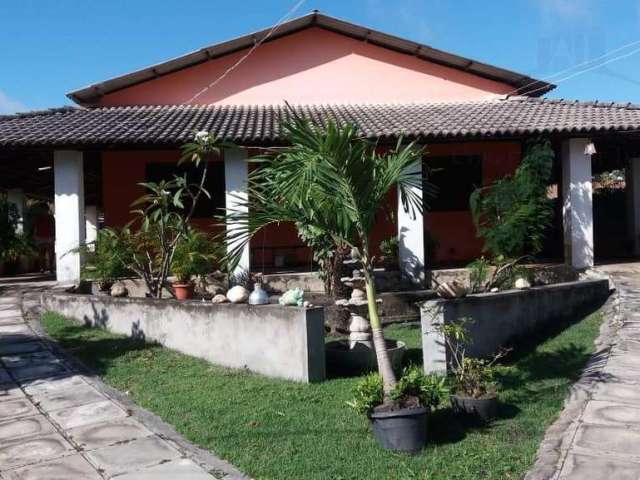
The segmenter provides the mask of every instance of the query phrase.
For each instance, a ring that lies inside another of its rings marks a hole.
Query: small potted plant
[[[390,396],[390,402],[384,403],[383,386],[379,373],[372,373],[364,377],[355,388],[355,398],[347,403],[359,413],[366,414],[371,424],[374,435],[378,442],[383,448],[399,452],[412,453],[417,453],[424,448],[427,440],[427,420],[432,408],[437,407],[448,392],[445,382],[445,378],[432,375],[426,375],[419,366],[412,365],[406,368]]]
[[[171,269],[172,273],[176,278],[173,287],[176,299],[183,300],[193,298],[195,284],[193,280],[193,276],[205,275],[212,270],[212,264],[215,258],[215,249],[214,245],[204,233],[190,227],[176,247],[171,264]]]
[[[454,392],[451,396],[451,403],[453,411],[472,420],[488,423],[496,417],[498,404],[497,386],[494,378],[495,370],[495,363],[506,354],[508,350],[502,350],[489,359],[474,358],[467,356],[465,347],[470,340],[467,328],[465,327],[466,321],[440,326],[450,357],[449,363],[454,385]]]
[[[379,247],[381,254],[381,262],[386,271],[395,271],[399,270],[399,241],[397,236],[393,236],[380,242]]]

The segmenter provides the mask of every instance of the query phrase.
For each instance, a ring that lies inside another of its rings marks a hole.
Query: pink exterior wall
[[[474,99],[485,98],[491,94],[502,94],[513,90],[511,86],[422,60],[417,57],[400,53],[319,28],[313,27],[264,44],[227,77],[193,103],[246,104],[278,104],[285,100],[294,104],[389,102],[393,103]],[[245,50],[216,59],[109,94],[101,98],[104,106],[143,104],[175,104],[186,103],[199,91],[213,81],[245,54]]]

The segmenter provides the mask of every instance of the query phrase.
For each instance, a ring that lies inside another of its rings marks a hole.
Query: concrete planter
[[[439,325],[455,322],[464,319],[470,320],[467,326],[471,340],[466,349],[466,355],[473,357],[487,357],[497,352],[500,348],[513,345],[554,325],[590,312],[602,304],[608,296],[609,290],[608,280],[583,280],[527,289],[472,295],[463,298],[448,300],[439,299],[424,302],[421,307],[422,342],[425,371],[429,373],[445,373],[447,369],[447,354],[444,339],[438,329]]]
[[[321,381],[325,379],[324,311],[320,308],[283,307],[279,305],[215,304],[199,301],[185,301],[132,298],[116,298],[105,296],[45,292],[41,300],[45,308],[88,325],[157,342],[167,347],[226,367],[243,368],[268,376],[304,382]]]

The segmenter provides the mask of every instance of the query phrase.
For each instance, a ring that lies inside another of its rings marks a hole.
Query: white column
[[[248,174],[247,150],[239,148],[230,148],[224,150],[225,180],[225,204],[228,211],[233,211],[246,213],[248,210],[246,204],[241,205],[248,200],[247,186]],[[243,248],[239,262],[233,273],[235,277],[239,279],[250,271],[250,253],[249,242]],[[227,232],[236,234],[247,229],[247,224],[226,224]],[[229,251],[233,250],[241,240],[229,242],[227,247]]]
[[[17,233],[24,233],[24,227],[26,204],[24,192],[20,189],[12,189],[7,192],[7,199],[8,203],[14,205],[17,213],[18,219],[16,230]]]
[[[594,263],[593,223],[592,198],[592,180],[591,155],[585,153],[585,147],[591,141],[584,138],[574,138],[563,141],[562,146],[563,215],[565,262],[578,269],[584,269],[592,267]]]
[[[85,242],[88,244],[92,244],[90,248],[93,250],[94,246],[93,243],[97,239],[98,217],[97,207],[93,205],[85,206]]]
[[[54,151],[55,218],[56,236],[55,243],[57,275],[58,282],[67,283],[79,281],[81,269],[81,255],[71,251],[84,242],[85,238],[83,166],[83,153],[78,151]]]
[[[630,158],[625,173],[627,201],[628,227],[628,231],[634,257],[640,255],[640,158]]]
[[[425,262],[424,239],[424,215],[417,212],[405,211],[402,204],[400,192],[398,190],[398,203],[397,220],[399,247],[399,253],[400,269],[402,274],[403,280],[417,286],[423,286],[425,279]],[[422,164],[416,164],[412,171],[417,174],[422,175]],[[415,194],[422,198],[422,188],[414,188]]]

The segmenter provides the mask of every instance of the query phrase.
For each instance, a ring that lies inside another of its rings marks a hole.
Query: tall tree
[[[347,245],[362,265],[368,303],[368,310],[379,370],[383,380],[386,399],[397,382],[388,356],[377,305],[373,271],[373,261],[369,239],[374,226],[376,214],[392,189],[398,187],[403,207],[414,215],[422,215],[423,205],[419,191],[423,186],[423,177],[411,168],[422,161],[422,152],[412,144],[404,145],[399,141],[394,149],[381,153],[374,144],[359,137],[355,125],[339,127],[332,121],[323,129],[305,119],[295,117],[283,126],[290,144],[273,157],[259,159],[260,166],[249,175],[249,200],[245,201],[249,214],[236,210],[227,210],[225,222],[233,222],[246,228],[233,230],[228,237],[228,244],[233,246],[228,259],[237,258],[242,248],[259,230],[268,225],[289,222],[306,226],[333,239],[336,246]]]

